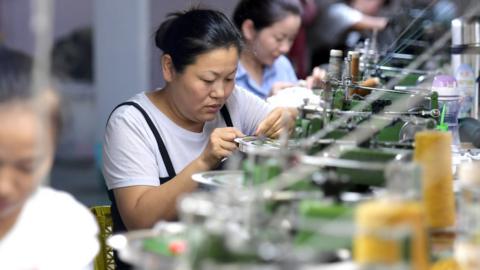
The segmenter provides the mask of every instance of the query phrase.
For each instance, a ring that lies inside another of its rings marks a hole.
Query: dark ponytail
[[[260,30],[266,28],[292,14],[295,15],[301,16],[303,9],[299,0],[240,0],[236,7],[233,14],[233,20],[237,28],[240,30],[242,25],[245,20],[250,19],[253,23],[256,30]]]
[[[163,51],[167,50],[166,49],[166,39],[167,33],[171,28],[171,26],[176,19],[176,17],[174,18],[170,18],[161,24],[155,33],[155,46]],[[168,16],[178,16],[178,14],[171,14]]]

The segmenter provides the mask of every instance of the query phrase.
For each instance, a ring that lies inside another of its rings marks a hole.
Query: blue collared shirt
[[[273,85],[276,82],[289,82],[296,83],[298,80],[293,67],[291,63],[286,56],[282,55],[275,60],[272,66],[266,67],[263,73],[262,85],[258,85],[256,81],[251,78],[243,66],[239,61],[239,63],[236,75],[236,84],[244,88],[262,98],[266,99],[269,95]]]

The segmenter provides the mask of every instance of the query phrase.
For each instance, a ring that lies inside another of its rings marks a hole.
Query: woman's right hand
[[[246,136],[242,132],[235,128],[231,127],[227,127],[223,128],[215,128],[211,135],[207,146],[199,158],[205,164],[211,169],[215,168],[220,162],[224,158],[229,156],[237,149],[237,145],[234,141],[235,138],[242,137]]]
[[[325,82],[327,78],[327,71],[318,67],[316,67],[312,70],[312,74],[306,78],[306,87],[310,89],[317,88],[321,88],[325,86]]]

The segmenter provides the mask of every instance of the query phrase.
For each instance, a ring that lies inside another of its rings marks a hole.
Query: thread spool
[[[349,50],[348,55],[351,56],[351,69],[350,67],[351,74],[351,78],[353,83],[355,83],[360,80],[359,63],[359,58],[360,56],[358,52],[354,51],[350,51]]]
[[[475,162],[464,163],[460,165],[459,170],[460,193],[459,200],[459,214],[457,229],[458,234],[456,239],[455,248],[455,258],[461,267],[462,270],[475,270],[480,269],[480,218],[479,214],[480,192],[480,161],[473,161]]]
[[[330,54],[328,70],[328,74],[329,78],[335,80],[340,81],[342,76],[342,72],[343,52],[340,50],[336,50],[332,49],[331,51],[330,49]]]
[[[423,206],[420,202],[410,201],[399,201],[384,199],[374,201],[366,202],[359,205],[356,212],[357,233],[355,237],[354,248],[354,259],[359,265],[370,269],[370,267],[378,266],[384,269],[396,265],[401,265],[407,263],[410,258],[411,269],[420,270],[428,269],[427,240],[425,229],[424,210]],[[398,233],[406,229],[406,234],[398,236]]]
[[[473,161],[475,162],[465,163],[460,166],[459,175],[459,179],[462,187],[469,189],[473,188],[478,189],[480,188],[480,161]]]
[[[449,259],[444,259],[437,262],[431,267],[431,270],[462,270],[456,261],[457,260],[455,260],[451,258],[447,258]]]
[[[451,227],[455,224],[455,203],[453,189],[453,185],[451,149],[452,133],[436,131],[422,131],[415,134],[415,142],[414,161],[420,164],[422,169],[423,200],[425,208],[428,227],[432,229],[443,229]]]

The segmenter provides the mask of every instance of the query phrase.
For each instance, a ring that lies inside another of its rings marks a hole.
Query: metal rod
[[[309,165],[327,167],[333,167],[349,169],[375,170],[382,170],[386,168],[386,163],[378,162],[369,162],[353,160],[334,158],[315,156],[301,156],[300,161],[305,164]]]
[[[403,68],[393,67],[381,65],[368,65],[369,68],[379,69],[385,71],[389,71],[401,73],[411,74],[426,75],[431,75],[436,73],[434,71],[430,71],[415,69]],[[363,68],[364,66],[365,68],[365,64],[361,64]]]
[[[363,86],[356,84],[358,85],[354,85],[350,86],[359,89],[375,91],[389,92],[393,93],[406,94],[418,94],[419,91],[405,90],[398,90],[382,88],[378,88],[372,87]]]

